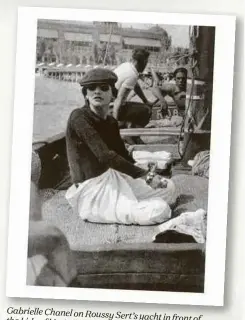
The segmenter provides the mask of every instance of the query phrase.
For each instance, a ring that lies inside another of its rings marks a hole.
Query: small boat
[[[92,288],[99,288],[166,291],[183,292],[204,292],[205,250],[205,245],[196,243],[193,238],[171,236],[162,243],[161,239],[155,237],[158,232],[157,226],[129,226],[113,224],[108,225],[85,222],[73,213],[65,198],[65,192],[71,184],[66,153],[66,147],[64,133],[45,142],[34,143],[33,147],[40,157],[42,166],[39,183],[43,204],[43,219],[60,229],[65,235],[75,256],[78,273],[75,283],[75,287]],[[179,167],[174,163],[172,169],[172,178],[175,182],[179,196],[179,203],[173,211],[173,217],[187,210],[195,211],[201,207],[207,210],[208,194],[208,179],[191,175],[190,167]],[[172,153],[178,163],[178,155],[177,144],[157,144],[153,145],[134,145],[134,150],[142,150],[155,151],[164,150]],[[143,134],[148,135],[152,130],[143,130],[125,129],[121,131],[122,136]],[[158,135],[168,135],[167,130],[158,131]]]

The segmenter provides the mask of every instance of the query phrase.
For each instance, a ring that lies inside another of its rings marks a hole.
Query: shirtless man
[[[186,90],[187,76],[187,69],[182,67],[181,68],[177,68],[174,72],[174,83],[165,83],[161,86],[158,86],[158,78],[154,70],[151,70],[153,78],[153,85],[152,92],[159,100],[163,116],[168,114],[168,105],[165,99],[167,95],[171,97],[174,101],[178,109],[180,116],[181,114],[182,116],[185,111]]]

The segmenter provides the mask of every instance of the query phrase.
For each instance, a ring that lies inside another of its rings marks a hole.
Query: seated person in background
[[[115,119],[119,120],[119,127],[121,128],[132,127],[130,128],[141,127],[145,127],[149,121],[151,116],[152,103],[148,101],[143,91],[138,82],[140,74],[143,72],[148,62],[149,52],[143,49],[135,49],[132,54],[132,58],[130,62],[123,63],[117,67],[114,71],[118,79],[115,86],[118,91],[117,97],[114,102],[113,113]],[[139,96],[143,103],[139,102],[132,101],[128,101],[129,96],[134,89],[135,94]]]
[[[175,69],[173,76],[174,76],[174,83],[164,83],[160,86],[158,86],[159,79],[158,78],[154,70],[153,69],[151,70],[153,79],[153,83],[152,92],[159,100],[161,108],[162,114],[167,116],[168,112],[168,107],[167,103],[165,99],[165,96],[170,96],[174,101],[178,109],[180,116],[181,114],[182,116],[185,111],[186,90],[187,78],[187,69],[182,67]]]
[[[85,106],[74,110],[68,120],[66,135],[67,154],[73,185],[67,190],[66,198],[75,212],[79,214],[82,219],[92,222],[150,225],[162,222],[171,217],[171,210],[169,206],[175,202],[175,187],[172,181],[150,173],[143,169],[134,165],[135,161],[129,154],[121,138],[117,121],[113,117],[108,115],[109,105],[116,93],[115,84],[117,80],[117,75],[108,69],[97,68],[88,72],[80,82],[85,100]]]

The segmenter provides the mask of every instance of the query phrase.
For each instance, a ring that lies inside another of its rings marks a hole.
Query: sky
[[[189,47],[189,26],[181,25],[158,25],[161,27],[166,30],[168,34],[172,37],[172,45],[174,46]],[[149,28],[154,25],[146,24],[138,24],[134,23],[130,24],[123,23],[122,26],[123,27],[131,27],[141,29],[149,29]]]

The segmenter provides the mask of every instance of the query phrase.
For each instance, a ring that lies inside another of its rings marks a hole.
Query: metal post
[[[196,39],[197,60],[197,64],[196,68],[197,72],[196,77],[201,80],[205,81],[206,85],[206,90],[204,98],[204,104],[202,109],[197,115],[196,120],[198,124],[207,110],[210,110],[203,124],[201,129],[205,130],[206,132],[199,134],[185,132],[183,145],[184,153],[183,157],[182,162],[185,166],[187,164],[188,160],[193,159],[196,154],[201,151],[210,149],[210,140],[212,104],[213,78],[214,53],[215,33],[215,27],[210,27],[204,26],[202,27],[198,27],[198,36]]]

